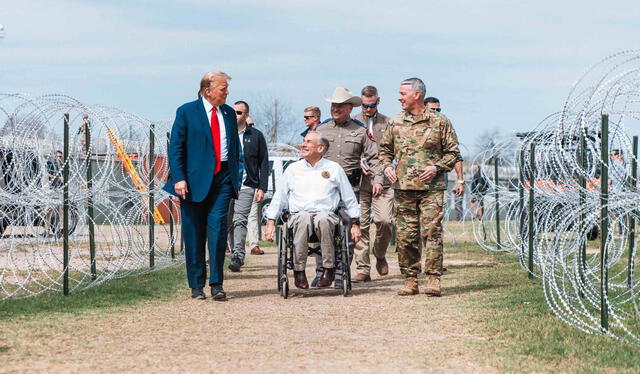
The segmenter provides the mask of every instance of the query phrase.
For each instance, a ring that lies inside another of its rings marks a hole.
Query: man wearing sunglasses
[[[465,185],[464,187],[463,166],[463,160],[461,156],[454,166],[454,169],[457,177],[457,181],[453,191],[454,194],[458,199],[456,202],[457,219],[460,220],[462,219],[462,200],[458,198],[460,198],[464,193]],[[433,110],[440,113],[442,109],[440,105],[439,99],[435,97],[426,97],[424,102],[428,109]]]
[[[269,168],[268,161],[268,152],[266,142],[262,133],[254,127],[246,125],[249,114],[249,104],[244,101],[236,101],[234,106],[237,122],[237,126],[240,143],[240,166],[241,186],[237,201],[231,201],[229,215],[233,217],[228,236],[228,240],[232,248],[232,258],[228,268],[234,272],[238,272],[243,265],[246,252],[245,247],[245,242],[247,235],[247,224],[253,201],[258,203],[263,200],[265,192],[268,187]],[[265,254],[260,248],[256,251],[252,248],[251,254]]]
[[[304,109],[304,121],[307,128],[300,134],[304,138],[309,131],[316,131],[317,127],[320,122],[321,112],[319,108],[315,106],[311,106]]]
[[[370,170],[363,173],[360,189],[361,221],[361,239],[355,246],[355,260],[358,272],[351,282],[366,282],[371,280],[370,273],[371,266],[370,255],[370,222],[373,221],[376,229],[376,236],[373,242],[373,254],[376,258],[376,270],[382,276],[387,275],[389,270],[385,255],[391,238],[393,207],[393,190],[388,179],[384,178],[381,191],[373,191],[373,174]],[[362,112],[355,116],[355,119],[365,124],[377,143],[380,141],[388,123],[388,117],[378,112],[378,107],[380,100],[376,87],[368,85],[361,90]],[[366,164],[361,167],[366,170]]]

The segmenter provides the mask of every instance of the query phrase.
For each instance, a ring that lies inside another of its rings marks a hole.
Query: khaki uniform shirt
[[[371,140],[370,135],[364,127],[350,119],[346,122],[342,124],[338,124],[332,119],[319,125],[316,130],[326,137],[330,143],[329,150],[324,157],[341,165],[349,176],[356,170],[361,169],[360,164],[361,158],[365,158],[369,166],[376,175],[374,178],[374,183],[382,183],[382,176],[379,168],[378,155],[378,149],[375,141]]]
[[[380,150],[379,155],[381,166],[383,170],[392,165],[393,160],[397,160],[396,173],[398,179],[394,185],[395,188],[403,190],[446,190],[444,173],[450,171],[460,156],[457,137],[450,121],[442,114],[425,108],[424,112],[417,115],[413,115],[406,111],[392,117],[379,145]],[[441,170],[429,183],[423,183],[419,181],[418,177],[427,166],[438,166]]]
[[[386,116],[378,112],[372,117],[368,117],[361,112],[353,118],[366,125],[373,136],[377,144],[380,144],[383,134],[387,127],[389,122],[389,117]],[[374,177],[372,169],[372,174],[368,175],[363,175],[361,185],[361,190],[371,191]],[[390,187],[391,184],[386,177],[382,174],[383,170],[379,169],[383,182],[382,184],[385,189]]]

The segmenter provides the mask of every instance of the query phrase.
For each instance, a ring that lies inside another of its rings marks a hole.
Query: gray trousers
[[[301,211],[292,214],[289,220],[289,225],[292,226],[295,251],[294,262],[294,271],[301,271],[305,270],[308,253],[308,246],[309,238],[314,231],[320,242],[322,257],[322,264],[324,268],[334,268],[335,260],[334,234],[335,230],[335,226],[339,221],[338,216],[332,212],[313,212]]]
[[[229,224],[228,237],[228,242],[231,248],[233,258],[237,259],[244,263],[245,253],[246,255],[245,242],[247,235],[247,227],[248,219],[255,193],[255,188],[244,188],[239,191],[239,195],[237,200],[231,200],[228,217],[232,220]]]

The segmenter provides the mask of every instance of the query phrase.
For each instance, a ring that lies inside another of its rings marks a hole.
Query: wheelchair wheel
[[[343,280],[343,296],[349,296],[352,288],[351,282],[350,267],[349,244],[349,234],[348,229],[344,228],[342,243],[341,247],[342,253],[342,258]]]
[[[278,255],[277,278],[277,283],[278,291],[281,292],[282,290],[282,284],[281,280],[283,275],[283,264],[287,261],[283,261],[283,245],[282,230],[279,226],[276,229],[276,238],[278,249]]]
[[[281,296],[285,299],[289,298],[288,297],[289,289],[288,280],[286,276],[286,274],[282,281],[281,290]]]
[[[284,299],[288,298],[289,288],[287,273],[287,247],[286,242],[287,240],[286,235],[283,234],[283,230],[279,227],[277,237],[279,238],[278,245],[278,275],[277,279],[278,283],[278,291]]]

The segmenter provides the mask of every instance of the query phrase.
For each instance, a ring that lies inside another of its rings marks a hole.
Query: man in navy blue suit
[[[197,100],[184,104],[177,109],[174,123],[172,128],[168,156],[170,170],[169,179],[164,189],[170,193],[180,197],[183,235],[185,244],[185,259],[189,286],[192,291],[192,298],[206,299],[204,288],[207,276],[205,257],[205,250],[207,242],[209,251],[211,296],[215,300],[226,301],[226,294],[223,289],[223,267],[225,254],[227,231],[227,212],[231,198],[237,198],[239,187],[239,142],[235,111],[225,103],[227,96],[230,77],[223,72],[209,72],[202,78]]]

